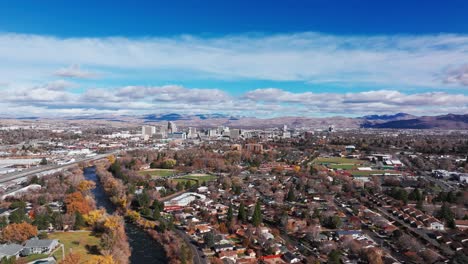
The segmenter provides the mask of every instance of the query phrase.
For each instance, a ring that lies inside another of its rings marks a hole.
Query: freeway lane
[[[36,175],[42,173],[50,171],[69,168],[78,164],[81,162],[93,161],[105,158],[109,155],[114,154],[116,153],[108,153],[106,154],[100,154],[95,156],[82,159],[78,160],[74,162],[62,165],[57,165],[53,166],[49,165],[38,167],[40,168],[35,168],[13,173],[0,176],[0,183],[3,183],[11,181],[18,179]]]

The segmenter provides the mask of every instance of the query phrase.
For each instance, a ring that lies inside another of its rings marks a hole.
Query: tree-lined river
[[[130,259],[130,263],[134,264],[159,263],[167,263],[167,259],[164,250],[160,244],[155,241],[145,232],[132,223],[126,223],[125,228],[132,251]],[[94,167],[89,167],[84,169],[84,175],[87,180],[95,181],[97,187],[92,191],[96,201],[97,207],[103,207],[110,214],[115,212],[116,208],[110,201],[103,188],[97,175]]]

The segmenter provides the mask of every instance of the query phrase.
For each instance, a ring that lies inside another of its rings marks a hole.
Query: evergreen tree
[[[287,199],[286,200],[290,202],[291,202],[295,201],[296,197],[295,199],[294,189],[292,185],[291,186],[289,190],[287,195]]]
[[[262,217],[260,201],[257,200],[252,217],[252,224],[257,227],[262,223]]]
[[[161,213],[164,209],[164,204],[163,202],[159,202],[156,198],[153,202],[152,206],[150,206],[154,209],[158,208]]]
[[[138,195],[138,202],[141,207],[145,208],[149,207],[150,202],[150,198],[148,194],[147,195],[146,191],[143,191],[142,194]]]
[[[415,207],[417,208],[415,209],[423,210],[423,200],[418,200]]]
[[[421,193],[418,188],[416,188],[408,195],[408,199],[411,200],[415,201],[419,201],[423,199],[423,197]]]
[[[6,226],[8,225],[8,220],[6,216],[2,216],[1,218],[0,216],[0,229],[2,229]]]
[[[75,224],[74,228],[75,230],[80,229],[84,227],[85,227],[86,223],[84,218],[82,214],[80,212],[76,211],[75,214]]]
[[[159,220],[161,216],[160,210],[158,205],[153,211],[153,217],[155,220]]]
[[[42,158],[39,164],[40,165],[47,165],[48,163],[47,159],[45,157],[43,158]]]
[[[446,220],[445,221],[448,227],[453,228],[455,228],[454,218],[454,214],[447,203],[443,203],[440,209],[437,213],[436,216],[440,219]]]
[[[34,225],[40,230],[46,230],[49,226],[50,221],[50,217],[46,214],[39,214],[37,215],[36,215],[33,222],[31,223]]]
[[[230,225],[233,219],[233,211],[232,204],[230,204],[227,212],[227,218],[226,218],[229,225]]]
[[[341,253],[337,250],[332,250],[328,255],[328,259],[327,263],[332,264],[339,264],[341,263],[340,258],[341,260]]]
[[[206,247],[210,248],[214,246],[215,242],[215,240],[213,232],[209,231],[211,232],[206,233],[203,237],[204,243],[206,246]]]
[[[239,207],[238,218],[239,221],[245,224],[247,220],[247,215],[245,207],[246,206],[242,203],[244,202],[241,202]]]
[[[185,189],[187,190],[191,188],[192,184],[190,180],[187,180],[185,183]]]
[[[9,222],[12,223],[21,223],[27,220],[28,219],[26,215],[25,210],[22,208],[18,208],[18,209],[12,212],[9,217]]]

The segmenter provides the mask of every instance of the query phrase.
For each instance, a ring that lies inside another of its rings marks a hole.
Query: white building
[[[177,129],[177,125],[172,121],[169,121],[168,124],[167,129],[168,127],[168,132],[170,133],[174,133],[178,131]]]
[[[193,127],[189,127],[187,137],[190,138],[196,138],[198,136],[197,129]]]
[[[241,130],[239,129],[232,129],[229,131],[229,135],[231,139],[238,139],[241,135]]]
[[[42,240],[35,238],[34,238],[27,241],[22,252],[23,252],[24,255],[37,254],[49,254],[52,250],[56,248],[59,244],[57,239],[49,240]]]
[[[441,230],[441,231],[445,230],[445,228],[443,224],[437,221],[436,221],[429,223],[429,229],[432,230]]]
[[[165,202],[164,205],[167,206],[186,206],[190,204],[192,202],[196,200],[200,200],[202,201],[206,199],[206,196],[204,195],[192,192],[187,192],[170,200]]]
[[[153,134],[155,134],[156,130],[157,129],[153,126],[142,126],[142,135],[144,138],[148,138],[152,137]]]
[[[180,139],[184,140],[188,137],[187,136],[185,132],[175,132],[170,134],[169,133],[169,138],[172,139]]]

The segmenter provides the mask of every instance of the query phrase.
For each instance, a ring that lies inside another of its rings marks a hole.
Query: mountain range
[[[185,127],[191,126],[196,127],[207,127],[226,126],[240,128],[262,128],[281,127],[286,124],[289,127],[302,127],[321,128],[325,129],[332,125],[336,128],[362,128],[385,129],[453,129],[464,130],[468,129],[468,114],[456,115],[458,114],[451,114],[435,116],[417,116],[405,113],[400,113],[389,115],[368,115],[360,117],[325,117],[321,118],[315,117],[296,117],[292,116],[268,118],[264,119],[255,117],[235,116],[217,113],[209,114],[189,114],[167,113],[165,114],[131,115],[99,115],[77,116],[57,118],[52,119],[56,119],[80,122],[86,121],[103,123],[107,122],[131,124],[156,124],[171,121],[176,122],[177,125]],[[53,118],[30,117],[25,118],[18,118],[15,120],[50,120]],[[0,119],[7,120],[14,120],[15,118],[5,117]]]

